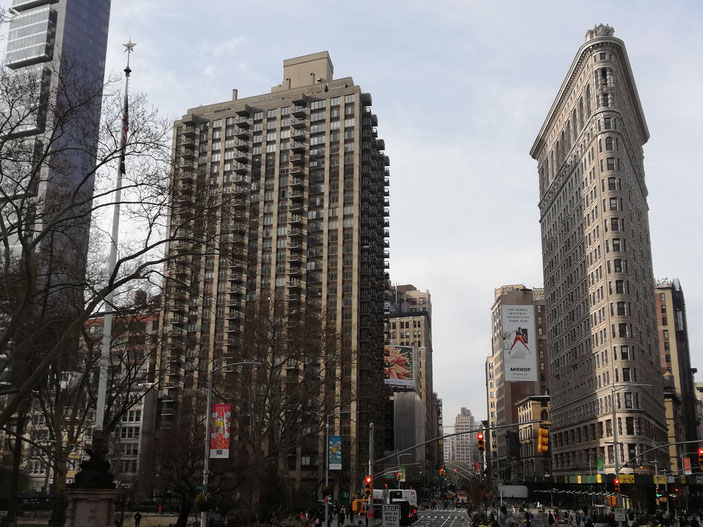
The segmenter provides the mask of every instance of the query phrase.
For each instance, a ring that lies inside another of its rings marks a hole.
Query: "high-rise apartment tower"
[[[653,454],[638,456],[654,443],[667,441],[659,361],[653,291],[654,287],[642,145],[648,140],[649,134],[624,44],[607,25],[598,25],[587,33],[529,154],[538,162],[541,230],[551,376],[550,380],[552,469],[556,475],[588,470],[589,458],[604,458],[606,472],[631,472],[634,462],[653,472]],[[660,470],[667,462],[666,453],[659,453]]]
[[[312,313],[329,323],[336,334],[336,364],[327,364],[327,380],[318,398],[326,401],[318,417],[329,422],[329,434],[342,436],[342,471],[329,470],[331,488],[357,490],[367,469],[369,422],[383,422],[384,291],[389,219],[389,158],[383,154],[384,141],[376,136],[377,116],[371,112],[371,94],[363,92],[350,77],[334,79],[332,62],[326,51],[283,61],[283,84],[273,87],[270,93],[239,99],[235,89],[232,100],[193,108],[174,125],[174,207],[169,225],[173,233],[183,228],[204,245],[216,237],[218,248],[214,252],[185,250],[179,242],[169,245],[169,255],[183,255],[169,263],[164,316],[168,340],[160,360],[167,373],[163,382],[162,429],[176,422],[184,395],[203,383],[207,368],[235,360],[251,359],[241,339],[254,322],[245,315],[252,305],[265,303],[288,320],[290,330]],[[324,426],[312,429],[287,456],[289,493],[316,491],[325,474]],[[222,202],[216,212],[199,217],[196,211],[210,200]],[[310,357],[304,369],[317,368],[326,357]],[[301,375],[297,367],[286,371],[285,376]],[[378,425],[376,438],[383,437]]]
[[[489,425],[493,427],[518,422],[518,402],[530,396],[548,393],[549,368],[544,293],[542,289],[530,289],[521,284],[503,286],[495,290],[495,300],[491,310],[492,316],[492,354],[486,360],[487,413]],[[504,479],[509,479],[515,474],[522,474],[522,465],[519,461],[520,451],[517,429],[502,428],[488,430],[484,441],[488,442],[486,465],[493,473]],[[528,364],[514,362],[525,347],[522,341],[529,347],[529,354],[525,357]],[[531,368],[525,379],[511,371],[517,368]]]

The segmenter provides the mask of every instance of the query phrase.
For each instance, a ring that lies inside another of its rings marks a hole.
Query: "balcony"
[[[378,150],[385,150],[385,141],[382,139],[377,139],[376,144]]]
[[[294,176],[299,176],[304,174],[304,170],[302,166],[292,166],[289,171],[289,175]],[[291,180],[291,186],[302,186],[303,181],[300,177],[296,177]]]
[[[251,112],[251,108],[249,105],[245,105],[242,109],[236,111],[236,114],[242,117],[246,118],[250,117]]]
[[[246,141],[242,141],[240,140],[235,146],[237,150],[248,150],[249,146],[249,143]]]
[[[289,223],[292,225],[298,224],[299,225],[303,223],[305,218],[301,215],[297,214],[291,214],[289,218]]]
[[[248,172],[247,171],[247,167],[248,168],[246,164],[242,162],[237,162],[239,163],[235,163],[233,167],[235,172],[239,173],[239,174]]]
[[[386,207],[390,206],[390,202],[389,198],[384,198],[383,203],[384,206]]]
[[[303,151],[305,147],[305,143],[295,141],[291,143],[290,148],[292,151],[297,152]]]
[[[234,158],[235,159],[241,162],[247,159],[247,152],[242,150],[239,150],[235,153]]]
[[[305,119],[300,119],[292,116],[291,121],[291,125],[295,128],[299,128],[304,127],[306,123]]]
[[[306,133],[305,135],[305,130],[301,129],[293,129],[291,133],[291,138],[299,140],[304,140]]]
[[[361,96],[361,105],[364,106],[371,106],[372,104],[372,98],[370,93],[362,93]]]
[[[292,115],[298,118],[305,118],[306,114],[306,109],[304,105],[297,105],[291,110]]]
[[[304,163],[305,159],[305,156],[301,154],[292,154],[289,159],[292,164],[300,164]]]
[[[301,237],[305,234],[303,229],[299,228],[292,228],[289,233],[289,237],[292,238],[297,238]]]
[[[245,127],[240,127],[236,130],[235,135],[236,137],[241,139],[249,136],[249,130]]]

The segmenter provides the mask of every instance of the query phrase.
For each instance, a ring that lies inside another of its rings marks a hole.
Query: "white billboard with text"
[[[505,377],[505,382],[534,382],[538,380],[536,327],[535,326],[535,309],[533,305],[501,305],[503,349],[503,361]]]

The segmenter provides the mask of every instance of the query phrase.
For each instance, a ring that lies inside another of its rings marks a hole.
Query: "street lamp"
[[[209,479],[209,466],[210,446],[211,424],[211,414],[213,383],[213,374],[223,369],[240,365],[262,365],[260,361],[247,360],[226,364],[208,369],[207,397],[206,416],[205,422],[206,424],[206,430],[204,442],[204,460],[202,485],[203,489],[203,495],[207,494]],[[201,527],[207,527],[207,521],[208,511],[202,511],[201,516]]]

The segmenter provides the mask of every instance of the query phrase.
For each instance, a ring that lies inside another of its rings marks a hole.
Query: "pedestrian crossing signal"
[[[540,453],[549,453],[549,430],[545,428],[538,428],[538,438],[537,451]]]
[[[482,452],[485,450],[484,435],[483,433],[479,432],[477,435],[477,442],[478,450]]]

